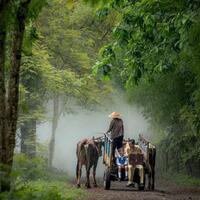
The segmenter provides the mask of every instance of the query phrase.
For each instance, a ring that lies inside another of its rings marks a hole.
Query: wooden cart
[[[117,166],[115,162],[115,158],[113,158],[112,153],[112,140],[108,134],[105,134],[104,144],[103,163],[105,165],[104,178],[103,176],[104,184],[104,188],[105,190],[109,190],[111,186],[111,181],[115,181],[118,180],[118,170]],[[134,155],[130,155],[129,158],[129,163],[131,163],[135,165],[137,165],[139,164],[143,166],[144,165],[143,161],[144,159],[144,155],[142,154],[138,154]],[[144,184],[141,185],[140,182],[139,171],[136,167],[133,179],[135,183],[137,183],[139,191],[140,190],[144,190]],[[126,181],[125,178],[125,171],[122,171],[122,174],[121,181]]]

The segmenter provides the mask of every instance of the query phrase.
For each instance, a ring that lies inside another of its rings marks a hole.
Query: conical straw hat
[[[115,118],[119,118],[120,119],[121,118],[121,114],[118,112],[112,112],[109,116],[109,117],[114,119]]]

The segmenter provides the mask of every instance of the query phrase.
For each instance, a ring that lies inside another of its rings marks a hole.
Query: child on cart
[[[118,150],[116,149],[117,158],[116,156],[116,163],[118,167],[118,176],[120,182],[122,179],[122,169],[124,169],[125,173],[125,180],[128,180],[128,160],[127,156],[124,155],[124,149],[122,148],[118,149]]]

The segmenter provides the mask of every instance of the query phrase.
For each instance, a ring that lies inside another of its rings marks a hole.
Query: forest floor
[[[157,182],[155,191],[150,191],[146,189],[143,191],[138,191],[137,188],[127,188],[126,186],[126,182],[112,182],[111,189],[109,190],[104,190],[103,185],[103,183],[99,181],[99,185],[97,188],[85,189],[88,193],[88,196],[83,200],[200,200],[200,188],[194,187],[177,186],[176,184],[165,181],[161,181]]]

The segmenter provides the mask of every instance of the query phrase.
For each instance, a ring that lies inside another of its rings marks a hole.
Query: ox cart
[[[149,154],[150,150],[149,149],[150,143],[145,140],[144,139],[140,134],[139,137],[139,142],[138,144],[142,150],[142,154],[138,154],[129,156],[128,159],[129,159],[129,163],[135,165],[136,167],[133,177],[133,182],[134,182],[138,185],[138,189],[140,190],[144,190],[145,186],[145,174],[150,174],[151,174],[152,177],[152,172],[151,166],[149,163]],[[105,190],[109,190],[111,186],[111,181],[115,181],[119,180],[118,173],[118,169],[112,154],[112,140],[109,135],[110,134],[105,134],[104,144],[103,163],[105,166],[104,176],[103,178],[104,184],[104,188]],[[142,166],[144,170],[143,171],[143,178],[144,176],[143,184],[140,183],[139,169],[137,167],[138,165]],[[121,176],[121,181],[127,181],[125,178],[125,170],[123,170]],[[149,181],[149,188],[154,189],[154,177],[153,179],[153,184]],[[124,145],[126,145],[128,141],[124,140]],[[150,179],[150,175],[148,176]],[[153,186],[151,187],[152,184]]]

